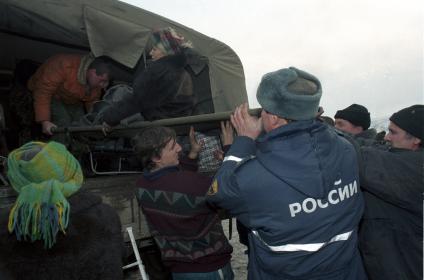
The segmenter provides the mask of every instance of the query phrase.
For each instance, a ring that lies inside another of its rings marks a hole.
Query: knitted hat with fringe
[[[56,241],[56,236],[60,229],[64,234],[69,222],[70,206],[66,198],[77,192],[81,187],[83,180],[83,174],[79,163],[67,150],[62,144],[53,141],[48,143],[38,142],[30,142],[11,152],[8,157],[8,168],[7,175],[13,188],[19,193],[18,197],[10,212],[9,217],[8,230],[15,233],[18,240],[32,241],[43,240],[45,248],[51,248]]]

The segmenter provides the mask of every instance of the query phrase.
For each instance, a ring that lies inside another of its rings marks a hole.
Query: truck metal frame
[[[192,66],[193,85],[199,89],[195,93],[208,100],[211,108],[195,116],[136,123],[126,126],[115,127],[105,137],[100,126],[59,128],[55,133],[63,133],[75,142],[87,137],[93,141],[120,137],[129,138],[145,127],[158,125],[171,126],[181,135],[185,135],[192,124],[197,131],[208,131],[219,128],[219,121],[228,119],[231,111],[235,106],[247,101],[244,73],[241,61],[233,50],[225,44],[171,20],[125,3],[113,0],[78,0],[74,1],[58,0],[49,1],[33,0],[0,0],[0,77],[0,124],[2,147],[8,145],[10,150],[18,146],[17,140],[10,140],[10,135],[15,133],[20,123],[14,123],[9,105],[10,94],[16,83],[14,73],[19,62],[25,60],[41,63],[51,56],[58,53],[84,53],[91,52],[96,56],[107,55],[116,61],[118,65],[114,71],[122,80],[130,83],[139,65],[145,62],[148,40],[152,29],[170,26],[191,41],[195,49],[203,59],[204,65],[200,67]],[[94,169],[93,176],[86,178],[83,187],[102,196],[103,200],[114,207],[119,213],[124,230],[128,225],[133,227],[136,238],[141,238],[149,235],[135,198],[135,181],[138,174],[123,174],[122,170],[112,170],[105,175]],[[4,211],[13,201],[15,194],[5,180],[0,185],[0,211]],[[7,156],[7,149],[1,149],[1,156]]]

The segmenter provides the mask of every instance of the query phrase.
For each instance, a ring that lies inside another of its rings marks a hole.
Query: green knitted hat
[[[11,152],[8,157],[8,169],[7,174],[12,186],[19,194],[17,199],[9,214],[9,222],[8,226],[9,232],[15,232],[18,240],[28,240],[32,241],[43,240],[46,248],[51,248],[56,240],[56,236],[59,230],[64,233],[68,225],[70,206],[66,198],[78,191],[82,184],[83,180],[83,176],[79,162],[72,156],[62,144],[53,141],[48,143],[36,142],[30,142]]]

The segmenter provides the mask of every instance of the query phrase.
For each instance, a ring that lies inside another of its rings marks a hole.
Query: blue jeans
[[[234,274],[231,267],[231,263],[229,261],[229,263],[220,269],[216,271],[209,272],[189,273],[172,273],[173,280],[233,280],[234,278]]]

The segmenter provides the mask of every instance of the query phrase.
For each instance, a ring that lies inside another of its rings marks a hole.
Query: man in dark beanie
[[[359,244],[365,266],[369,279],[373,280],[378,279],[390,280],[405,279],[423,279],[423,206],[422,195],[424,191],[424,178],[423,174],[424,156],[422,145],[424,137],[424,105],[414,105],[394,113],[390,118],[389,131],[385,138],[390,143],[391,147],[380,145],[364,146],[360,148],[360,178],[366,204],[365,211],[359,234]]]
[[[367,139],[375,139],[377,132],[373,129],[369,129],[371,122],[370,114],[367,109],[363,106],[358,104],[353,104],[348,107],[342,110],[338,110],[334,116],[335,122],[335,127],[341,131],[349,133],[355,137],[359,137]]]
[[[369,145],[375,141],[377,137],[377,131],[373,128],[369,128],[370,124],[370,114],[365,106],[357,104],[353,104],[342,110],[337,111],[335,115],[335,128],[343,132],[351,135],[356,141],[360,142],[360,145]]]
[[[390,117],[389,132],[385,137],[386,140],[390,142],[393,147],[414,150],[414,151],[423,146],[424,132],[424,105],[413,105],[413,106],[403,109],[395,113]]]
[[[355,135],[360,133],[368,129],[370,125],[370,114],[367,109],[367,108],[361,105],[357,104],[353,104],[342,110],[338,110],[334,116],[335,120],[335,127],[340,130]]]
[[[263,109],[259,119],[249,115],[247,103],[237,107],[230,119],[238,134],[214,180],[208,194],[208,201],[214,205],[227,210],[249,229],[249,256],[248,279],[366,279],[357,245],[357,231],[359,222],[363,212],[363,198],[359,186],[359,176],[355,151],[353,147],[344,137],[331,127],[316,119],[322,91],[320,81],[309,73],[290,67],[264,75],[257,91],[257,98]]]

